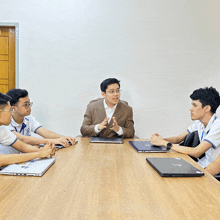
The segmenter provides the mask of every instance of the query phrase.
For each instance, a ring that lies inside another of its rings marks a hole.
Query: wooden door
[[[4,93],[4,94],[9,90],[13,88],[15,88],[15,27],[8,27],[0,26],[0,92]]]

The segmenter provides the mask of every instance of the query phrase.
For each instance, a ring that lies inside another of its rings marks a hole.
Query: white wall
[[[19,22],[19,76],[20,88],[24,88],[29,91],[31,99],[34,103],[32,113],[45,127],[62,134],[74,136],[80,134],[80,128],[87,103],[94,98],[100,97],[100,91],[99,86],[102,80],[109,77],[115,77],[121,80],[122,99],[127,100],[133,108],[136,133],[140,138],[149,138],[152,133],[159,132],[163,136],[175,135],[186,130],[191,123],[189,114],[190,102],[189,96],[195,89],[206,86],[215,86],[220,92],[220,32],[219,25],[220,15],[217,10],[220,5],[219,1],[191,0],[119,0],[73,0],[58,1],[40,0],[36,1],[26,0],[0,0],[0,22]]]

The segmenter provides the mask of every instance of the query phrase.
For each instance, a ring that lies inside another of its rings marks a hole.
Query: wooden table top
[[[41,177],[5,176],[0,174],[0,220],[19,220],[34,219],[53,220],[70,219],[85,220],[90,219],[95,220],[130,219],[139,220],[148,219],[152,220],[157,219],[175,220],[186,219],[219,219],[220,195],[220,183],[190,158],[186,155],[173,152],[165,153],[138,153],[128,142],[129,139],[124,140],[124,144],[89,144],[89,138],[77,138],[79,142],[77,145],[57,151],[55,164]],[[153,157],[181,157],[206,173],[204,177],[174,177],[162,178],[146,161],[146,157],[150,155]]]

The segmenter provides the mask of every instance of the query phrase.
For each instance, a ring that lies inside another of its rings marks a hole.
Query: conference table
[[[157,219],[175,220],[186,219],[220,219],[220,183],[188,156],[171,151],[167,153],[139,153],[130,145],[128,141],[133,139],[124,139],[124,144],[90,144],[89,138],[81,137],[77,137],[78,142],[76,145],[61,149],[55,153],[56,161],[45,174],[41,177],[10,176],[0,175],[0,220],[27,220],[33,220],[37,219],[50,220],[74,219],[81,220],[103,220],[115,220],[119,219],[128,220],[148,219],[152,220]],[[146,161],[146,157],[179,157],[184,159],[206,173],[201,177],[161,177]]]

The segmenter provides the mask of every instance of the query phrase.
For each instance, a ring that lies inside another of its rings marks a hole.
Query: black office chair
[[[220,173],[216,175],[213,176],[219,181],[220,181]]]
[[[199,145],[200,144],[199,135],[198,137],[198,132],[196,131],[191,133],[190,133],[187,135],[186,136],[182,143],[179,144],[182,146],[195,147]],[[199,159],[191,156],[190,157],[197,162],[198,160]],[[198,158],[200,159],[204,157],[205,155],[205,153],[203,154]]]

